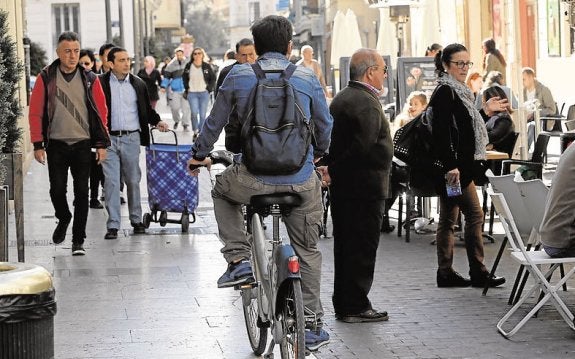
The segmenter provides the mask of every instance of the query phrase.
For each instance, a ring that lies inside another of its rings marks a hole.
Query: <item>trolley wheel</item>
[[[268,332],[268,325],[262,325],[259,316],[258,291],[262,290],[261,287],[251,287],[253,288],[242,289],[241,294],[243,306],[243,311],[246,328],[251,347],[255,355],[259,356],[263,354],[266,347]]]
[[[280,348],[281,358],[305,358],[305,323],[303,299],[300,280],[292,280],[284,284],[285,288],[282,295],[278,299],[278,306],[281,328],[283,335],[280,341]]]
[[[181,218],[182,232],[184,233],[188,232],[190,222],[188,213],[183,213]]]
[[[143,218],[143,223],[145,227],[145,228],[149,228],[151,222],[152,216],[150,213],[144,213]]]
[[[167,212],[165,211],[161,211],[159,218],[159,220],[160,226],[164,227],[167,223]]]

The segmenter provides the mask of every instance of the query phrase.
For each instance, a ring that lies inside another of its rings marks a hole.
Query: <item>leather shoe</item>
[[[369,309],[365,311],[357,314],[348,314],[346,315],[336,314],[336,319],[340,320],[347,323],[358,323],[371,322],[388,321],[388,313],[385,311],[379,312],[373,309]]]
[[[131,223],[131,224],[133,228],[134,234],[145,234],[146,232],[145,230],[146,228],[143,223],[139,222],[141,223]]]
[[[395,230],[395,226],[393,225],[388,225],[390,224],[382,226],[381,231],[383,233],[390,233],[394,231]]]
[[[113,228],[109,228],[106,233],[104,239],[108,240],[117,239],[118,235],[118,229]]]
[[[503,277],[491,276],[489,279],[489,272],[483,271],[477,274],[470,273],[472,287],[484,288],[487,281],[489,281],[489,287],[497,287],[505,283],[506,279]]]
[[[463,277],[458,273],[452,269],[446,270],[442,270],[438,269],[437,274],[437,285],[439,288],[458,287],[468,287],[471,285],[471,281],[468,279]]]
[[[103,206],[99,200],[95,198],[90,200],[89,207],[93,209],[102,209],[103,207]]]
[[[59,244],[63,242],[65,239],[66,232],[69,224],[71,222],[71,218],[69,218],[65,220],[59,220],[59,221],[53,233],[52,239],[55,244]]]

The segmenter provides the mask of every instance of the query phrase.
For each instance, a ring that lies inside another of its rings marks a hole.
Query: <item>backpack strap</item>
[[[283,74],[279,77],[286,79],[287,81],[293,74],[297,68],[294,64],[290,63],[288,65],[285,70],[263,70],[257,61],[253,64],[251,64],[251,66],[258,79],[262,79],[266,78],[265,74],[268,73],[279,73]]]

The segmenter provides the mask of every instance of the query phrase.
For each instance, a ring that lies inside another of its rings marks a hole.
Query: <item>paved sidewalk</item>
[[[42,265],[54,275],[58,307],[55,323],[55,357],[59,359],[78,358],[215,358],[253,358],[246,335],[239,292],[229,289],[217,289],[216,282],[226,266],[221,254],[209,191],[211,182],[204,172],[201,176],[200,202],[196,223],[191,224],[189,234],[182,234],[179,225],[169,224],[162,228],[154,222],[146,235],[133,235],[129,223],[127,207],[123,206],[123,229],[118,240],[104,241],[106,215],[104,210],[89,210],[86,246],[87,256],[71,257],[71,228],[64,243],[55,247],[51,242],[51,235],[56,223],[48,193],[47,168],[34,162],[24,178],[26,262]],[[331,335],[331,343],[313,354],[318,358],[573,358],[575,354],[575,336],[552,307],[547,306],[509,341],[498,335],[495,324],[508,309],[507,300],[517,268],[506,253],[502,260],[497,274],[507,276],[508,282],[503,288],[491,289],[484,298],[480,289],[438,289],[435,284],[436,258],[435,247],[428,244],[434,236],[414,234],[409,244],[394,233],[381,236],[374,284],[370,297],[375,308],[389,311],[389,322],[365,324],[347,324],[335,320],[331,300],[333,277],[332,238],[322,239],[320,245],[324,255],[322,290],[326,328]],[[467,272],[465,248],[458,244],[455,255],[455,268],[463,274]],[[499,243],[486,245],[486,261],[489,267],[499,247]],[[10,252],[12,260],[16,258],[14,227],[12,214]],[[571,307],[575,304],[572,290],[560,293]],[[147,210],[147,188],[144,180],[142,185],[143,209]]]

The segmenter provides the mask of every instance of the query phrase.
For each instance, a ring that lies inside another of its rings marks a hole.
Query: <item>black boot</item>
[[[471,285],[471,281],[468,279],[463,277],[452,269],[437,269],[437,286],[441,288],[452,287],[467,287]]]

